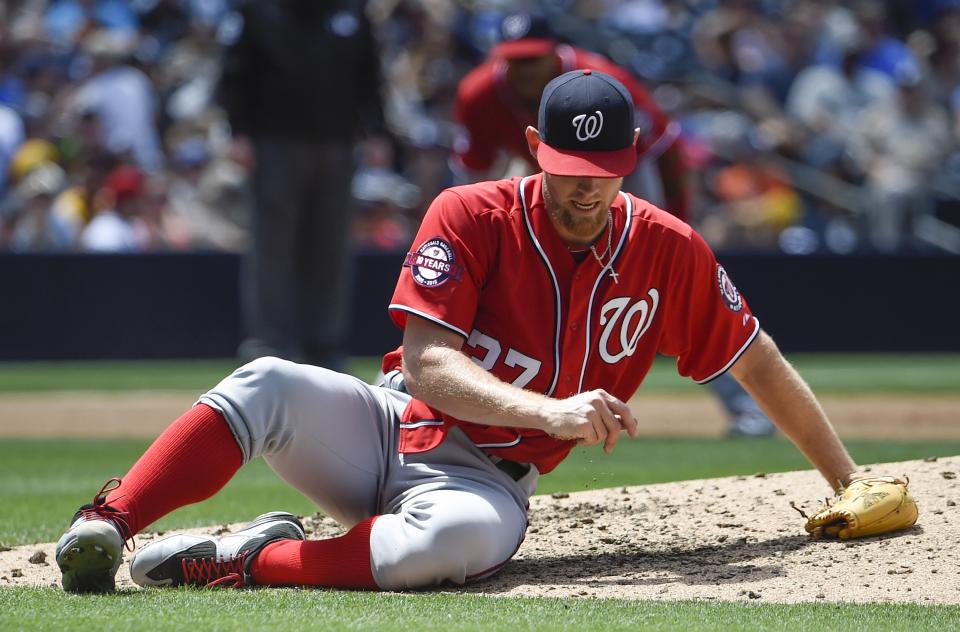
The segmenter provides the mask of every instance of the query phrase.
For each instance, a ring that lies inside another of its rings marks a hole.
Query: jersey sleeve
[[[495,242],[483,222],[477,220],[482,214],[468,208],[463,198],[454,191],[446,190],[435,199],[425,215],[411,249],[405,257],[399,279],[389,307],[390,316],[398,327],[405,327],[407,315],[413,314],[434,322],[467,338],[472,328],[481,289],[485,281],[491,257],[490,252]]]
[[[701,236],[692,230],[689,239],[684,245],[684,252],[675,257],[677,271],[673,284],[676,289],[665,332],[664,353],[677,356],[678,372],[700,383],[709,382],[727,371],[748,348],[759,332],[759,323],[750,310],[746,302]]]

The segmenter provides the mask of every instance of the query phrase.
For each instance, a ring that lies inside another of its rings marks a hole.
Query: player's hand
[[[568,440],[575,440],[582,445],[593,445],[603,442],[606,454],[612,452],[622,430],[626,430],[630,437],[637,437],[637,422],[628,406],[620,400],[602,389],[598,389],[575,395],[564,400],[553,400],[552,405],[546,410],[543,430],[552,437]]]

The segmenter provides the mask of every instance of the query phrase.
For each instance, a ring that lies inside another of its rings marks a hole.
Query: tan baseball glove
[[[918,516],[917,504],[908,490],[908,482],[894,477],[869,477],[855,480],[840,490],[838,497],[814,515],[808,517],[801,511],[806,519],[805,530],[816,538],[838,538],[843,540],[880,534],[904,529],[914,525]]]

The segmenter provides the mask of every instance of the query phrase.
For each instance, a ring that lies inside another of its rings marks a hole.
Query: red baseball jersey
[[[455,146],[456,158],[466,167],[475,171],[486,171],[492,167],[500,150],[524,158],[536,171],[539,167],[528,151],[524,133],[527,126],[537,127],[536,113],[521,106],[506,84],[506,61],[491,58],[467,74],[459,85],[455,103],[454,118],[464,127],[465,135]],[[623,69],[602,56],[566,45],[558,45],[556,49],[558,61],[558,75],[571,70],[588,68],[604,72],[618,79],[632,95],[641,135],[637,145],[639,155],[643,159],[654,160],[676,141],[680,132],[679,125],[671,121],[659,108],[643,85]]]
[[[688,224],[640,199],[621,191],[612,207],[612,252],[602,265],[592,256],[577,260],[559,237],[544,207],[541,174],[524,178],[479,183],[445,190],[431,204],[405,261],[389,309],[394,322],[402,328],[411,313],[463,335],[465,352],[481,366],[506,382],[558,398],[601,387],[625,402],[636,392],[658,352],[676,358],[679,373],[702,383],[717,377],[731,366],[759,333],[759,323],[705,242]],[[401,421],[400,451],[415,452],[436,447],[450,427],[460,426],[476,445],[492,454],[515,461],[534,463],[542,474],[552,470],[576,444],[556,439],[536,430],[484,426],[456,419],[413,399]],[[401,349],[384,357],[384,371],[400,367]],[[606,233],[596,243],[607,244]]]

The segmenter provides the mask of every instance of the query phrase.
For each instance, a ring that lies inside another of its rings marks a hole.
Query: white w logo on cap
[[[603,116],[601,111],[595,111],[595,113],[588,116],[585,114],[579,114],[572,119],[572,125],[576,127],[576,136],[579,141],[586,141],[596,137],[600,134],[603,124]]]

